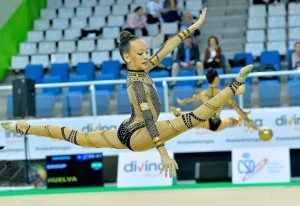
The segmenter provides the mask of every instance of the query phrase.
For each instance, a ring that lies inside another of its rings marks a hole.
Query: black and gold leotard
[[[133,150],[130,146],[130,138],[133,133],[139,129],[146,127],[152,139],[159,136],[159,133],[155,125],[160,113],[161,105],[159,97],[154,83],[148,72],[142,71],[135,71],[129,70],[127,81],[126,83],[127,85],[129,99],[131,103],[131,117],[125,120],[120,126],[118,132],[118,136],[121,142],[130,149]]]
[[[158,118],[160,113],[161,105],[159,97],[154,83],[152,79],[149,75],[149,71],[158,64],[161,60],[175,49],[186,37],[190,35],[190,31],[187,29],[175,35],[164,43],[160,49],[148,60],[148,68],[146,71],[140,70],[129,70],[127,81],[127,88],[129,99],[131,103],[131,117],[125,120],[120,126],[118,130],[118,137],[121,142],[128,148],[132,150],[130,143],[130,139],[133,133],[142,128],[146,127],[149,133],[152,140],[160,136],[155,124]],[[158,147],[163,146],[161,143]]]
[[[220,108],[210,119],[209,117],[208,123],[209,121],[209,126],[210,130],[215,131],[217,130],[221,123],[220,113],[222,108]],[[216,87],[209,87],[209,88],[203,91],[202,94],[204,95],[203,102],[204,103],[209,100],[211,99],[219,93],[221,91]]]

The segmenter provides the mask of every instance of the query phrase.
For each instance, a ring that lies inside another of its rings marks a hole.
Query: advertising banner
[[[155,186],[171,186],[173,182],[173,178],[165,177],[165,173],[161,174],[160,175],[160,171],[162,166],[161,162],[161,158],[158,152],[140,152],[134,153],[120,153],[118,161],[118,168],[117,187],[132,187]],[[168,151],[168,153],[173,159],[173,152]]]
[[[274,147],[272,148],[245,148],[233,149],[232,154],[232,182],[235,184],[264,183],[269,183],[290,182],[290,164],[289,147]]]
[[[235,148],[248,147],[268,147],[285,146],[291,149],[300,148],[300,107],[291,107],[287,108],[266,108],[252,109],[249,118],[253,120],[259,127],[268,126],[273,130],[273,138],[269,141],[263,141],[259,139],[258,132],[250,128],[249,130],[245,121],[241,127],[234,126],[218,132],[213,132],[209,130],[201,128],[194,128],[183,133],[172,139],[165,144],[167,148],[176,153],[205,152],[218,151],[230,151]],[[122,150],[107,148],[90,148],[78,146],[65,141],[51,139],[51,138],[29,135],[28,138],[28,157],[31,159],[45,159],[46,156],[53,155],[59,155],[85,153],[96,153],[101,152],[104,156],[113,155],[118,155]],[[34,125],[58,125],[75,129],[79,131],[88,132],[102,130],[118,129],[119,125],[130,115],[108,115],[93,117],[89,116],[85,117],[56,118],[48,119],[36,119],[28,120],[29,124]],[[0,160],[20,160],[24,159],[24,141],[22,135],[0,129],[0,138],[6,138],[6,145],[4,149],[0,151]],[[221,114],[221,118],[233,117],[238,114],[233,110],[224,110]],[[159,118],[159,121],[175,118],[173,113],[162,113]]]

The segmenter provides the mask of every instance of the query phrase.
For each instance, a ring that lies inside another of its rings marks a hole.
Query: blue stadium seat
[[[113,84],[111,85],[96,85],[96,90],[108,90],[109,92],[113,92],[115,88],[115,85]],[[112,74],[100,74],[96,76],[96,80],[112,80],[114,79],[114,75]]]
[[[111,61],[103,61],[103,62],[101,66],[101,73],[104,74],[114,74],[115,79],[119,79],[120,73],[120,69],[121,65],[119,61],[115,60]]]
[[[224,70],[221,68],[215,68],[215,69],[218,73],[219,75],[224,74]],[[220,81],[219,88],[223,88],[224,83],[224,79],[220,79]],[[204,74],[202,75],[206,75],[208,69],[204,69]],[[207,82],[206,79],[205,82]]]
[[[240,70],[244,67],[233,67],[231,71],[232,74],[236,74],[240,72]],[[252,80],[252,77],[247,77],[246,79],[246,83],[247,82],[251,84]]]
[[[264,106],[262,107],[269,106],[280,106],[280,84],[278,80],[263,80],[259,82],[259,90],[260,106]]]
[[[177,102],[176,98],[183,99],[190,97],[192,97],[195,93],[195,88],[191,86],[180,86],[176,85],[178,86],[174,86],[173,91],[173,102],[175,107],[179,107],[183,110],[185,111],[189,111],[193,110],[193,103],[186,104],[185,106],[179,105]]]
[[[292,105],[300,105],[300,80],[290,80],[288,81],[289,95],[289,104]]]
[[[294,52],[294,50],[289,50],[288,53],[288,69],[290,70],[294,69],[292,67],[292,55]]]
[[[244,94],[243,95],[243,99],[244,107],[251,107],[251,84],[249,82],[245,82],[246,90]],[[234,100],[236,101],[239,106],[238,96],[234,96],[233,99]]]
[[[85,75],[74,75],[76,76],[72,76],[69,78],[69,82],[79,82],[88,81],[88,77]],[[86,94],[88,90],[88,86],[78,86],[74,87],[75,86],[69,88],[70,93],[71,92],[75,92],[77,91],[83,93],[81,94]]]
[[[244,66],[251,64],[253,64],[254,60],[253,62],[253,57],[251,53],[235,53],[234,55],[234,59],[246,58],[245,59],[245,60],[246,65]]]
[[[154,72],[150,72],[150,76],[153,78],[159,78],[168,77],[170,76],[168,71],[152,71]],[[162,82],[155,82],[155,85],[158,87],[162,87]]]
[[[59,96],[61,94],[62,88],[63,87],[57,87],[53,88],[43,88],[43,93],[51,93],[55,95],[55,96]],[[48,77],[44,77],[43,82],[44,83],[57,83],[61,82],[61,77],[59,76],[46,76]]]
[[[128,73],[127,71],[126,74],[125,72],[122,76],[122,79],[127,79]],[[123,84],[123,88],[127,88],[126,84]]]
[[[40,94],[36,94],[36,117],[53,117],[54,115],[53,113],[55,101],[55,95],[52,93],[42,93]]]
[[[81,107],[83,99],[83,96],[81,92],[64,92],[63,95],[63,103],[62,110],[63,116],[80,116],[81,114]]]
[[[8,119],[12,119],[13,117],[13,96],[14,95],[10,94],[7,96],[7,117]]]
[[[260,62],[261,66],[268,65],[273,65],[278,72],[280,69],[280,56],[278,51],[263,51],[262,53],[261,51]]]
[[[109,114],[109,110],[110,96],[110,92],[106,90],[102,90],[100,91],[96,91],[96,101],[97,113],[98,115],[103,114]],[[92,114],[92,106],[91,97],[90,100],[90,114]]]
[[[157,91],[161,104],[161,112],[165,111],[164,110],[165,99],[164,98],[164,91],[163,87],[157,87]]]
[[[177,74],[178,77],[189,76],[196,76],[196,70],[179,70]],[[187,81],[177,81],[177,86],[191,86],[195,87],[197,82],[197,80],[189,80]]]
[[[35,84],[42,83],[42,81],[44,74],[44,69],[42,65],[27,65],[25,69],[25,78],[27,79],[31,79],[35,80]]]
[[[159,63],[162,65],[168,68],[171,68],[172,67],[173,61],[172,57],[166,57]]]
[[[117,91],[117,107],[118,113],[130,113],[131,111],[131,106],[128,95],[127,90],[128,89],[121,89]]]
[[[52,64],[51,67],[50,72],[50,76],[59,76],[61,77],[61,81],[63,82],[67,82],[69,77],[70,67],[69,69],[69,64],[67,63],[54,63],[56,64]]]
[[[88,81],[90,81],[94,79],[95,71],[95,66],[93,62],[88,62],[84,63],[78,63],[76,67],[76,75],[86,75],[88,79]]]

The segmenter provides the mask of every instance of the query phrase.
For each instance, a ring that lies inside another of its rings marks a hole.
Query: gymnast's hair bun
[[[132,35],[129,31],[122,31],[119,38],[120,42],[121,43],[126,39]]]

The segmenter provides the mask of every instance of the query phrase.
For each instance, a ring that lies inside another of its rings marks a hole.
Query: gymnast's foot
[[[181,115],[181,108],[178,108],[171,106],[170,109],[171,112],[177,117]]]
[[[235,78],[235,80],[231,83],[229,87],[231,88],[235,95],[240,95],[244,94],[245,90],[245,86],[244,83],[246,79],[246,78],[253,68],[253,65],[247,65],[241,69],[239,73]]]
[[[244,83],[246,79],[246,78],[253,68],[253,65],[251,64],[249,65],[248,65],[242,68],[239,73],[235,78],[239,83]]]
[[[29,124],[24,120],[20,120],[20,121],[16,123],[17,122],[2,122],[1,125],[5,130],[7,130],[15,132],[22,134],[25,134],[29,128]]]

